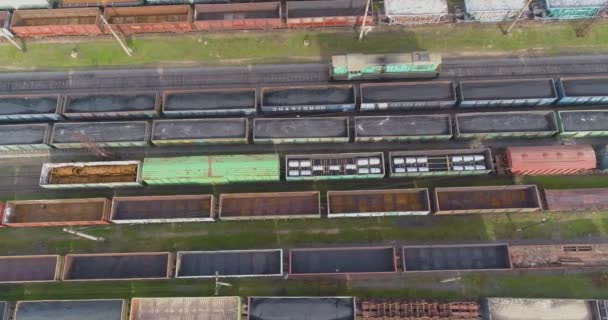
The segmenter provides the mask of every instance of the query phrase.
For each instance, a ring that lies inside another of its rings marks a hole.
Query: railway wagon
[[[345,191],[328,191],[327,196],[327,212],[329,218],[348,217],[370,217],[393,216],[422,215],[427,215],[432,211],[431,207],[428,189],[390,189],[388,190],[367,190]]]
[[[122,122],[70,122],[56,123],[53,127],[50,144],[56,148],[90,148],[92,145],[96,147],[140,147],[149,145],[150,126],[147,121],[124,121]]]
[[[523,319],[528,315],[538,315],[537,318],[540,317],[547,319],[558,319],[562,318],[579,319],[601,320],[608,312],[605,300],[600,302],[595,300],[573,299],[537,299],[521,298],[486,298],[484,302],[487,310],[487,319],[492,320],[514,319],[513,315],[518,315],[515,319]],[[603,309],[599,309],[600,303]]]
[[[382,152],[374,152],[370,153],[354,153],[332,154],[315,154],[285,155],[286,181],[311,180],[331,180],[354,179],[377,179],[385,177],[384,164],[384,156]]]
[[[108,161],[104,162],[82,162],[60,163],[44,163],[41,170],[40,185],[42,188],[53,189],[70,189],[107,187],[111,188],[124,187],[137,187],[142,186],[142,166],[140,161]]]
[[[14,320],[58,319],[70,320],[83,319],[127,320],[128,304],[127,300],[111,299],[98,299],[94,300],[54,300],[32,301],[21,301],[17,302],[15,313]]]
[[[140,253],[113,253],[91,254],[69,254],[65,256],[61,281],[95,281],[118,280],[169,279],[172,275],[172,267],[173,263],[171,253],[167,252],[144,252]]]
[[[428,0],[424,1],[412,0],[385,0],[384,4],[385,8],[385,14],[390,24],[405,25],[413,25],[446,22],[449,14],[448,1],[446,0]]]
[[[271,87],[261,89],[261,109],[262,113],[301,113],[334,112],[341,112],[354,111],[356,106],[356,92],[353,85],[316,85],[312,86]]]
[[[7,201],[1,223],[6,226],[17,227],[67,226],[96,225],[108,224],[110,216],[110,200],[103,198],[90,198],[86,199],[35,200],[25,201]]]
[[[0,283],[17,283],[40,282],[50,282],[57,281],[60,277],[61,257],[57,255],[37,255],[33,256],[0,256]]]
[[[236,278],[247,277],[262,277],[283,276],[283,249],[263,249],[261,250],[234,250],[212,251],[181,251],[177,252],[177,257],[175,278],[209,278],[216,277],[216,274],[222,277],[232,277]]]
[[[259,29],[264,30],[284,27],[282,18],[280,2],[262,2],[260,3],[239,3],[217,4],[201,4],[195,5],[194,21],[193,24],[195,30],[211,31],[214,30],[242,30]]]
[[[286,22],[288,27],[296,28],[307,27],[327,27],[350,26],[362,25],[364,21],[367,26],[375,25],[376,22],[371,9],[366,15],[366,10],[367,0],[318,0],[314,1],[286,1]]]
[[[10,31],[11,13],[8,11],[0,11],[0,32],[7,34],[11,34]]]
[[[242,306],[240,297],[179,297],[175,298],[132,298],[131,303],[130,316],[129,320],[162,320],[185,319],[199,319],[203,316],[207,316],[209,320],[241,320]]]
[[[63,8],[91,7],[106,7],[133,6],[137,6],[144,5],[144,0],[58,0],[57,3],[58,7]]]
[[[48,0],[7,0],[0,2],[0,9],[4,10],[23,9],[37,9],[50,8],[51,6]]]
[[[478,0],[464,0],[466,16],[465,17],[465,21],[496,22],[513,20],[527,4],[527,0],[502,0],[498,1]]]
[[[558,104],[563,105],[578,105],[583,104],[587,105],[604,104],[608,103],[608,77],[586,77],[576,78],[562,77],[557,83],[557,87],[560,99],[559,99]]]
[[[533,138],[548,137],[552,136],[558,133],[558,126],[556,117],[554,112],[550,111],[516,111],[518,112],[463,113],[455,115],[456,129],[456,137],[467,139],[489,139],[519,137]]]
[[[397,298],[389,299],[367,298],[363,297],[356,300],[360,304],[361,316],[358,320],[368,320],[389,319],[398,316],[395,320],[404,319],[418,320],[435,319],[441,320],[446,319],[450,319],[475,320],[482,319],[482,307],[478,301],[449,301],[413,300]]]
[[[62,114],[69,119],[85,119],[150,118],[157,117],[159,113],[161,100],[159,94],[155,92],[120,92],[115,93],[93,94],[71,94],[65,95],[62,110]]]
[[[518,79],[516,80],[483,80],[461,81],[459,84],[460,107],[490,107],[543,106],[552,104],[558,100],[557,90],[553,79]]]
[[[389,163],[390,177],[413,177],[436,176],[469,175],[474,175],[487,174],[493,171],[493,161],[490,149],[451,149],[447,150],[402,151],[389,152]]]
[[[575,0],[577,1],[569,0],[564,1],[562,0],[544,0],[545,7],[550,17],[556,19],[590,19],[596,17],[601,11],[606,9],[606,2],[602,0]]]
[[[537,187],[534,185],[515,185],[511,186],[494,186],[472,187],[457,187],[435,188],[435,207],[437,215],[446,214],[474,214],[493,213],[516,212],[534,212],[542,210],[542,205]]]
[[[191,6],[187,5],[172,5],[170,6],[153,6],[131,7],[112,7],[104,9],[104,17],[115,31],[117,30],[123,34],[152,33],[162,33],[166,32],[179,33],[192,31],[193,11]],[[108,27],[104,26],[104,32],[109,32]]]
[[[411,52],[413,53],[391,54],[356,54],[338,55],[332,56],[332,59],[329,72],[332,80],[363,80],[386,79],[413,78],[434,78],[438,76],[441,69],[442,61],[440,54],[425,52]]]
[[[558,111],[557,116],[560,132],[560,136],[565,137],[580,138],[585,137],[608,136],[608,110],[578,110],[574,111]]]
[[[511,173],[518,175],[555,175],[574,174],[592,170],[597,168],[597,161],[595,151],[591,145],[563,145],[559,146],[544,146],[522,147],[508,147],[505,152],[505,156],[508,169]]]
[[[608,209],[608,188],[595,188],[591,189],[575,189],[553,190],[544,190],[545,197],[547,204],[547,209],[551,211],[563,211],[567,212],[576,211],[602,211]]]
[[[0,125],[0,151],[25,150],[23,151],[32,150],[39,150],[50,149],[49,144],[51,132],[51,124],[17,124],[15,125]]]
[[[455,106],[457,102],[456,88],[453,82],[449,81],[434,81],[432,82],[418,82],[412,83],[406,82],[384,83],[365,83],[360,85],[360,95],[361,99],[360,110],[363,111],[386,110],[405,110],[416,109],[439,108],[450,108]]]
[[[397,273],[397,262],[395,258],[395,248],[391,247],[352,247],[350,248],[316,248],[294,249],[289,250],[289,272],[290,276],[312,276],[344,274],[355,275],[384,274]]]
[[[193,144],[218,144],[247,143],[249,134],[249,126],[246,118],[224,118],[220,119],[186,119],[164,120],[157,120],[153,121],[151,139],[151,143],[158,146]]]
[[[452,123],[450,115],[412,115],[410,116],[385,116],[355,117],[355,142],[401,141],[447,140],[451,139],[453,135],[452,130]]]
[[[215,203],[216,201],[214,195],[172,195],[170,196],[147,196],[125,197],[114,197],[112,201],[110,221],[113,223],[124,224],[169,223],[184,222],[214,222]]]
[[[60,96],[56,94],[51,94],[47,95],[0,95],[0,122],[23,121],[57,121],[63,119],[60,114],[61,102]]]
[[[20,37],[36,37],[59,36],[93,36],[102,34],[100,15],[102,11],[98,8],[76,8],[72,9],[51,9],[29,10],[18,10],[13,13],[11,24],[11,31],[16,35]]]
[[[356,320],[356,306],[354,297],[248,297],[248,315],[246,320],[262,320],[285,319],[291,319],[340,320]]]
[[[291,143],[349,143],[349,121],[347,117],[336,117],[330,118],[324,117],[322,118],[258,118],[254,119],[253,132],[253,139],[254,143],[270,143],[274,144]]]
[[[247,183],[276,181],[280,180],[280,161],[277,154],[254,154],[252,155],[220,155],[160,158],[145,158],[142,171],[143,181],[149,185],[201,184]]]
[[[462,271],[499,270],[509,270],[513,268],[509,254],[509,244],[475,244],[473,245],[441,245],[419,246],[406,246],[402,248],[402,259],[404,272]]]
[[[169,117],[219,116],[232,115],[250,115],[256,113],[257,97],[255,88],[239,88],[235,89],[216,89],[194,90],[168,90],[163,92],[162,112],[164,116]]]
[[[320,196],[319,192],[306,192],[301,192],[256,193],[230,194],[222,194],[220,198],[219,213],[218,217],[222,220],[243,220],[266,219],[314,218],[321,218],[320,200]]]

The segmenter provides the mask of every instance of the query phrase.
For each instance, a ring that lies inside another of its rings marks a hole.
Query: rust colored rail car
[[[59,0],[59,7],[64,8],[89,7],[99,7],[122,6],[136,6],[144,4],[144,0]]]
[[[215,203],[215,199],[213,195],[172,195],[170,196],[149,196],[127,197],[114,197],[112,202],[111,219],[111,223],[163,223],[168,222],[172,223],[177,222],[209,222],[214,221],[213,218]]]
[[[542,146],[520,147],[511,147],[507,148],[505,153],[508,167],[511,173],[519,175],[541,175],[574,174],[579,173],[597,168],[597,164],[596,153],[591,145],[564,145],[560,146]]]
[[[346,191],[327,191],[328,215],[329,218],[338,217],[362,217],[385,216],[420,215],[426,215],[430,213],[431,208],[428,189],[394,189],[390,190],[368,190]]]
[[[292,27],[323,27],[350,26],[363,25],[364,17],[367,0],[322,0],[318,1],[286,1],[286,18],[287,26]],[[375,18],[370,15],[371,9],[367,17],[366,24],[367,26],[376,24]]]
[[[542,206],[537,187],[534,185],[515,185],[511,186],[493,186],[471,187],[459,187],[435,188],[435,202],[436,214],[465,214],[488,213],[517,212],[533,212],[542,210]]]
[[[585,211],[604,210],[608,209],[608,188],[593,188],[589,189],[576,189],[554,190],[544,190],[545,196],[547,203],[547,209],[551,211]]]
[[[112,27],[124,34],[149,33],[177,33],[188,32],[192,30],[193,11],[190,5],[169,5],[167,6],[154,6],[107,8],[104,11],[104,17]],[[110,32],[106,26],[103,31]]]
[[[11,29],[14,34],[20,37],[35,37],[58,36],[88,35],[90,36],[102,34],[100,14],[101,16],[101,11],[97,8],[82,8],[78,9],[52,9],[30,10],[16,10],[13,15],[11,25]]]
[[[361,304],[361,315],[360,320],[399,320],[406,319],[413,320],[417,319],[450,320],[477,320],[481,319],[481,307],[478,302],[468,301],[459,301],[447,302],[416,300],[412,301],[408,300],[394,299],[383,299],[363,298],[359,300]]]
[[[4,256],[0,257],[0,283],[12,283],[35,282],[50,282],[59,280],[59,272],[61,264],[61,257],[57,255],[37,255],[33,256]]]
[[[64,226],[89,225],[109,224],[110,200],[103,198],[90,198],[88,199],[72,199],[50,200],[16,201],[11,201],[7,202],[4,214],[2,218],[2,224],[12,227]]]
[[[514,268],[521,269],[532,268],[530,269],[547,268],[563,268],[572,267],[576,268],[587,267],[608,267],[608,256],[602,253],[608,252],[608,244],[602,243],[597,244],[586,244],[542,245],[522,245],[510,246],[510,252],[511,258]]]
[[[284,27],[281,17],[281,6],[280,2],[265,2],[263,3],[244,3],[222,4],[200,4],[195,6],[194,20],[193,24],[195,30],[227,30],[272,29]]]
[[[283,192],[281,193],[254,193],[232,194],[222,194],[220,197],[220,205],[219,218],[223,220],[269,219],[278,218],[320,218],[320,199],[319,192]]]

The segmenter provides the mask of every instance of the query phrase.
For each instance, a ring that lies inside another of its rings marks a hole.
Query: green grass
[[[6,69],[41,68],[45,69],[137,65],[178,65],[236,63],[242,64],[272,62],[327,60],[331,55],[352,52],[377,53],[429,50],[458,55],[468,52],[477,55],[485,53],[518,51],[543,52],[551,54],[563,52],[608,52],[608,24],[596,24],[586,37],[580,38],[576,36],[577,22],[560,22],[562,23],[522,24],[511,35],[505,36],[499,26],[492,24],[472,24],[442,25],[404,29],[389,27],[371,32],[362,42],[357,41],[356,32],[334,31],[312,31],[253,33],[213,33],[136,37],[129,39],[129,44],[136,51],[133,57],[125,56],[117,43],[109,39],[92,41],[76,40],[70,43],[58,43],[26,42],[27,52],[22,54],[9,45],[0,46],[0,66]],[[79,50],[79,58],[70,58],[70,52],[75,48]],[[303,45],[305,40],[309,42],[308,46]]]
[[[518,183],[527,184],[536,184],[541,185],[546,189],[567,189],[590,188],[604,188],[608,187],[608,180],[606,175],[580,175],[575,177],[571,176],[524,176],[516,178]]]

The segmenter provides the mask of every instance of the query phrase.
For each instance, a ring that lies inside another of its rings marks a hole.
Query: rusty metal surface
[[[544,190],[548,210],[555,211],[583,211],[604,210],[608,209],[608,188],[596,188],[592,189],[576,189],[554,190]]]
[[[196,218],[210,218],[212,214],[213,197],[209,195],[175,195],[173,196],[153,196],[131,197],[114,197],[112,208],[112,220],[120,220],[173,219]]]
[[[52,9],[30,10],[17,10],[13,16],[11,24],[11,29],[16,35],[25,37],[46,36],[77,35],[97,35],[102,33],[100,27],[99,20],[99,16],[101,12],[98,8],[82,8],[78,9]]]
[[[478,213],[508,211],[537,211],[541,210],[541,205],[536,186],[485,186],[483,187],[471,187],[435,188],[435,194],[437,214],[462,213]]]
[[[511,260],[514,268],[551,268],[572,267],[576,268],[585,267],[608,267],[608,243],[599,243],[597,244],[590,244],[546,245],[518,245],[510,247]]]
[[[54,168],[51,169],[49,184],[67,184],[90,183],[126,182],[134,182],[137,180],[138,166],[139,165],[134,164],[130,165],[110,165],[88,166],[66,166]]]
[[[192,30],[193,11],[189,5],[168,5],[166,6],[119,7],[107,8],[104,11],[104,16],[110,24],[114,28],[125,34],[156,32],[187,32]],[[106,27],[106,32],[109,32]]]
[[[591,145],[561,145],[559,146],[508,147],[505,153],[507,162],[511,172],[515,174],[537,175],[554,174],[569,174],[597,168],[597,163],[595,151]]]
[[[0,282],[18,282],[41,281],[52,281],[56,280],[58,263],[59,256],[51,255],[45,256],[22,256],[0,257]]]
[[[35,224],[36,226],[53,225],[95,224],[103,223],[107,223],[109,206],[109,200],[104,198],[90,198],[88,199],[72,199],[50,200],[16,201],[11,201],[7,202],[7,210],[1,223],[13,226],[25,225],[24,226]]]
[[[418,319],[423,320],[480,320],[482,315],[480,303],[471,301],[462,301],[446,302],[415,300],[385,299],[359,298],[361,314],[358,318],[360,320],[414,320]]]
[[[387,212],[424,211],[430,211],[429,204],[428,194],[425,189],[404,189],[400,190],[371,190],[349,191],[328,191],[328,197],[329,214],[342,213]]]
[[[232,194],[222,194],[220,197],[220,218],[245,218],[283,216],[287,217],[292,216],[320,216],[319,192],[284,192],[282,193],[254,193]]]

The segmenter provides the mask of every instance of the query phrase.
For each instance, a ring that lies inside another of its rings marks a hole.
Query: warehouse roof
[[[427,82],[425,83],[393,83],[373,84],[361,85],[362,97],[363,103],[382,102],[398,102],[421,101],[433,101],[456,100],[453,82]]]
[[[44,144],[47,132],[50,128],[50,124],[21,124],[17,125],[4,125],[0,126],[0,145],[9,145],[32,144]]]
[[[116,111],[154,111],[156,104],[156,92],[150,92],[148,93],[126,93],[104,94],[70,95],[66,96],[66,106],[64,112],[69,113],[109,112]]]
[[[603,110],[593,111],[561,111],[559,114],[564,131],[608,131],[608,111],[601,111]]]
[[[608,96],[608,77],[604,78],[562,78],[561,82],[566,96]]]
[[[249,320],[348,320],[355,320],[355,305],[354,298],[338,297],[251,297],[249,305]]]
[[[263,88],[262,93],[264,106],[299,106],[316,105],[339,104],[351,104],[355,103],[355,97],[353,87],[341,85],[339,86],[325,86],[295,87],[273,88]],[[301,3],[307,3],[312,1],[306,1]],[[328,1],[319,1],[323,3]]]
[[[108,254],[86,255],[67,255],[64,271],[66,280],[108,279],[167,278],[168,258],[168,253],[147,253],[143,254]],[[71,263],[67,260],[71,257]]]
[[[451,123],[449,115],[416,115],[412,116],[385,116],[355,117],[356,128],[355,128],[357,136],[362,137],[403,136],[443,135],[451,135]]]
[[[282,268],[282,254],[280,249],[276,250],[214,251],[192,252],[180,252],[177,273],[177,277],[204,277],[215,276],[216,272],[221,276],[240,276],[263,275],[280,275],[283,273]]]
[[[350,273],[395,272],[396,268],[394,258],[394,249],[391,247],[368,247],[364,248],[343,248],[321,249],[295,249],[290,251],[290,272],[294,274],[317,274]]]
[[[130,320],[183,320],[187,319],[192,320],[236,320],[240,319],[240,297],[194,297],[192,298],[133,298],[131,301],[131,311]]]
[[[47,320],[51,319],[72,320],[80,320],[84,319],[91,320],[122,320],[124,317],[124,309],[125,302],[122,300],[65,300],[61,301],[18,301],[15,320]]]
[[[422,1],[418,0],[384,0],[385,12],[387,16],[402,15],[432,14],[448,14],[448,5],[447,0],[426,0]]]
[[[489,320],[528,320],[551,319],[551,320],[594,319],[592,308],[589,302],[582,300],[550,299],[503,298],[488,298],[487,303],[489,311]]]
[[[188,139],[223,138],[233,138],[231,137],[242,138],[247,136],[247,119],[243,118],[234,118],[232,119],[203,119],[181,120],[159,120],[154,122],[154,127],[152,139],[157,140]]]
[[[175,92],[169,91],[165,92],[164,110],[169,111],[200,110],[229,109],[233,109],[256,108],[256,100],[255,89],[231,89],[229,90],[211,90]]]
[[[148,122],[144,121],[131,121],[127,122],[93,122],[71,123],[55,123],[52,138],[52,143],[76,143],[101,142],[145,141],[147,137]]]
[[[321,137],[348,137],[348,118],[344,117],[338,118],[259,118],[254,120],[254,138],[298,138]]]
[[[10,256],[0,257],[0,282],[40,281],[51,281],[55,280],[57,270],[57,264],[59,256],[50,256]]]
[[[8,96],[0,96],[0,115],[29,114],[51,114],[57,112],[58,96]]]
[[[287,17],[290,18],[322,17],[337,16],[363,16],[365,12],[365,8],[368,0],[318,0],[316,1],[287,1]]]
[[[508,245],[497,244],[484,246],[478,245],[472,245],[420,246],[404,247],[404,269],[407,271],[426,271],[484,269],[506,269],[510,268]]]
[[[554,116],[553,112],[499,112],[491,113],[465,113],[456,115],[456,119],[458,127],[460,133],[482,133],[505,132],[523,132],[552,131],[557,130],[554,120]]]
[[[465,0],[465,6],[467,12],[476,11],[491,11],[514,10],[519,10],[525,6],[528,0]]]
[[[601,7],[606,5],[606,0],[547,0],[548,8],[571,7]]]

